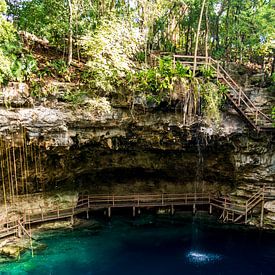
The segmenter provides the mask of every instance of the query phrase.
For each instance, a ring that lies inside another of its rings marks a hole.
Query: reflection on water
[[[186,254],[186,258],[192,263],[199,264],[206,264],[211,262],[213,263],[219,260],[221,260],[222,256],[220,255],[215,254],[211,253],[196,251],[191,251]]]
[[[73,230],[48,232],[40,237],[40,241],[47,245],[47,249],[35,252],[35,257],[31,258],[30,253],[26,253],[19,261],[7,264],[0,264],[1,275],[25,274],[38,275],[50,274],[59,275],[89,274],[98,275],[188,275],[197,274],[208,275],[219,274],[233,275],[242,274],[274,274],[275,266],[275,234],[256,230],[252,231],[246,229],[236,230],[236,227],[230,228],[203,221],[197,218],[183,220],[176,216],[157,219],[153,216],[144,216],[134,221],[126,218],[113,217],[111,222],[101,221],[100,227],[88,226]]]

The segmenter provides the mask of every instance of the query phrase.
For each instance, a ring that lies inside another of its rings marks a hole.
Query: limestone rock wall
[[[226,191],[244,183],[251,183],[256,185],[269,184],[274,184],[274,135],[266,133],[259,134],[248,130],[246,125],[240,119],[235,112],[230,110],[224,114],[220,127],[207,126],[200,122],[187,126],[182,124],[182,114],[169,111],[153,110],[153,112],[141,110],[131,110],[123,108],[112,108],[109,102],[105,99],[81,108],[72,108],[63,103],[58,103],[51,107],[49,103],[35,107],[27,108],[8,108],[4,107],[0,109],[0,131],[2,138],[18,148],[22,142],[22,136],[27,140],[28,146],[39,149],[42,167],[39,176],[35,172],[34,161],[29,160],[29,177],[26,182],[30,185],[28,190],[37,191],[38,186],[45,185],[48,189],[57,188],[92,188],[93,192],[105,192],[111,190],[119,192],[155,190],[167,191],[204,190],[204,189]]]

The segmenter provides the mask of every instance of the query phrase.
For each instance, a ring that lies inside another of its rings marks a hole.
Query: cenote
[[[124,275],[131,274],[135,275],[146,274],[180,274],[273,274],[275,267],[275,234],[248,228],[217,224],[216,221],[198,213],[194,216],[184,217],[176,216],[158,216],[144,215],[135,219],[115,215],[111,220],[100,219],[71,230],[47,231],[36,236],[41,242],[47,245],[46,249],[34,252],[34,256],[32,259],[30,252],[25,253],[18,261],[0,265],[1,274],[85,274],[105,275],[118,274]]]
[[[275,78],[274,1],[168,0],[65,0],[0,0],[0,275],[83,275],[150,275],[275,274],[275,108],[274,104]]]

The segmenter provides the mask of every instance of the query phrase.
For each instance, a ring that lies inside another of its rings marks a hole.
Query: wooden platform
[[[40,209],[24,209],[19,215],[16,220],[8,211],[7,219],[0,221],[0,239],[15,235],[19,236],[23,233],[22,228],[28,228],[33,224],[43,223],[56,220],[69,219],[73,220],[74,216],[83,213],[89,214],[89,212],[101,209],[107,210],[108,216],[111,217],[111,210],[115,208],[128,208],[133,210],[133,215],[136,215],[136,209],[145,208],[164,208],[170,207],[172,215],[176,209],[185,206],[192,206],[193,212],[195,212],[198,205],[209,207],[210,215],[214,208],[221,213],[220,219],[224,222],[243,223],[248,223],[248,215],[257,206],[261,205],[261,217],[260,224],[263,225],[263,207],[266,199],[275,199],[274,188],[261,188],[256,192],[247,200],[243,204],[231,202],[230,197],[218,197],[217,194],[209,193],[161,194],[140,194],[118,195],[81,195],[76,203],[72,203],[71,207],[63,208],[58,204],[55,209],[38,208]]]

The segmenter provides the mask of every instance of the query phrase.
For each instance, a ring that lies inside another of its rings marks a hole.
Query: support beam
[[[171,215],[174,215],[175,211],[174,207],[175,206],[171,205]]]
[[[264,201],[263,199],[261,206],[261,212],[260,223],[260,227],[263,227],[263,223],[264,213]]]
[[[196,212],[196,204],[193,204],[193,214],[197,213]]]
[[[111,216],[111,207],[108,207],[108,218],[112,217]]]

